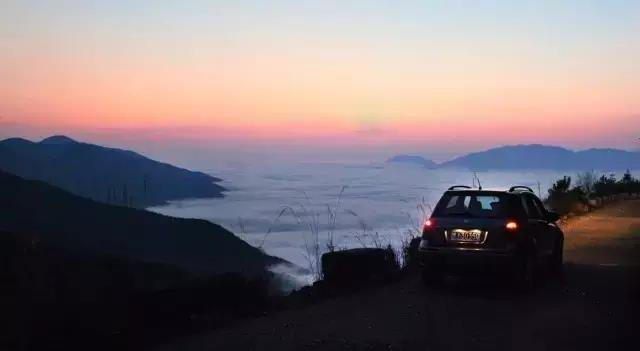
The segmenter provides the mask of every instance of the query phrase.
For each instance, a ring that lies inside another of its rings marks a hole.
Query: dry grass
[[[361,228],[351,233],[356,242],[363,248],[385,248],[391,250],[396,257],[398,265],[402,268],[408,261],[407,256],[409,252],[409,247],[412,240],[421,235],[423,222],[432,211],[432,206],[425,201],[424,197],[415,206],[415,212],[406,211],[402,213],[408,218],[408,229],[400,234],[401,238],[400,247],[395,247],[387,236],[381,234],[370,226],[354,210],[342,208],[342,198],[348,187],[344,185],[338,193],[334,203],[324,205],[324,212],[312,210],[315,206],[306,192],[302,191],[305,201],[292,206],[283,206],[278,213],[271,226],[256,246],[262,248],[275,227],[286,218],[291,219],[297,224],[305,228],[304,245],[304,251],[307,262],[307,270],[313,275],[316,280],[322,279],[321,262],[322,254],[348,248],[340,246],[335,237],[336,227],[341,215],[357,218]],[[243,222],[239,219],[238,226],[243,234],[244,230]]]

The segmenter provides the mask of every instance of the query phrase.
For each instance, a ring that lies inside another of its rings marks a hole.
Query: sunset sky
[[[347,145],[366,150],[423,151],[427,148],[455,152],[512,143],[547,143],[570,147],[609,146],[631,149],[637,147],[640,134],[640,1],[295,1],[2,1],[0,7],[0,137],[21,136],[36,138],[56,132],[114,144],[126,139],[129,146],[146,141],[202,145],[291,145],[315,150]]]

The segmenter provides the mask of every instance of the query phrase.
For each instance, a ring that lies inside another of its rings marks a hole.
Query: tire
[[[535,255],[529,254],[524,255],[519,259],[516,262],[513,273],[513,280],[514,286],[517,291],[524,292],[529,292],[533,290],[535,283]]]
[[[442,282],[443,278],[443,274],[440,272],[435,270],[424,268],[423,268],[421,272],[421,276],[423,284],[426,286],[433,286],[438,284]]]
[[[559,236],[554,245],[553,251],[549,261],[550,272],[555,275],[560,275],[563,271],[563,238]]]

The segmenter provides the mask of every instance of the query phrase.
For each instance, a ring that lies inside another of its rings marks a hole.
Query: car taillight
[[[426,231],[430,230],[434,227],[435,223],[434,222],[432,219],[427,219],[424,223],[423,230]]]
[[[518,228],[518,224],[514,221],[508,221],[505,226],[508,231],[516,231]]]

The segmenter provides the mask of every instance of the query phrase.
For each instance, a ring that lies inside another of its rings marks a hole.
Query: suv
[[[533,287],[534,274],[537,263],[546,263],[554,272],[561,272],[563,263],[563,245],[564,235],[555,223],[560,218],[557,214],[546,210],[539,198],[535,196],[531,188],[523,186],[515,186],[506,191],[477,190],[466,186],[453,186],[446,191],[434,209],[431,217],[425,221],[422,237],[419,247],[419,254],[423,281],[427,284],[437,282],[447,273],[475,273],[483,271],[500,271],[509,273],[518,287],[527,290]]]

